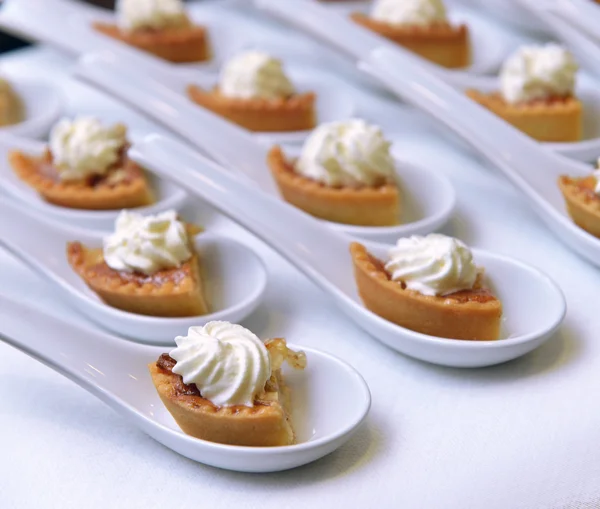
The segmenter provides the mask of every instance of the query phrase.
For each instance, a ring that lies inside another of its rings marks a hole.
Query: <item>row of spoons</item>
[[[356,108],[350,88],[314,66],[336,70],[336,66],[324,61],[320,66],[318,58],[315,65],[314,51],[304,54],[299,44],[240,35],[238,31],[219,25],[218,16],[208,16],[209,23],[214,25],[218,40],[214,44],[219,50],[210,64],[185,65],[168,63],[96,33],[91,28],[91,22],[96,17],[109,22],[115,15],[98,9],[89,9],[69,0],[62,0],[52,7],[38,0],[26,0],[23,4],[12,2],[0,13],[0,27],[50,43],[77,55],[106,49],[125,58],[129,67],[159,80],[174,92],[181,92],[190,82],[209,87],[214,84],[219,66],[232,55],[247,49],[261,49],[289,63],[290,74],[300,91],[309,90],[317,92],[317,106],[320,122],[339,120],[350,117]],[[384,39],[355,26],[338,13],[314,3],[294,5],[283,8],[281,3],[268,0],[256,0],[256,6],[293,24],[326,41],[356,60],[364,57],[374,48],[384,46],[393,50],[398,48]],[[593,82],[584,75],[579,81],[576,93],[584,105],[583,138],[581,142],[544,144],[551,150],[582,161],[596,159],[600,151],[600,96]],[[473,88],[486,92],[498,89],[498,80],[472,72],[449,70],[415,57],[423,65],[446,81],[461,89]],[[574,43],[572,49],[586,67],[593,71],[599,53]],[[268,133],[268,139],[282,143],[300,142],[308,135],[307,131],[292,133]],[[488,45],[475,38],[472,46],[485,49]],[[25,15],[33,9],[37,16]],[[487,71],[496,69],[501,59]],[[327,51],[323,48],[318,51],[318,56]],[[202,12],[205,18],[210,9]],[[325,26],[333,28],[324,30]]]
[[[351,238],[330,228],[322,222],[291,206],[202,156],[181,142],[154,134],[131,146],[129,154],[132,159],[164,179],[172,181],[193,195],[201,198],[260,238],[315,282],[352,321],[375,337],[397,351],[427,361],[448,366],[469,367],[492,365],[512,359],[530,351],[548,339],[560,324],[565,314],[565,302],[561,291],[549,278],[537,270],[513,259],[474,249],[476,263],[484,267],[496,294],[505,307],[502,339],[494,342],[457,341],[428,336],[395,325],[379,317],[364,307],[357,293],[349,249]],[[94,296],[75,275],[65,259],[64,247],[67,240],[79,240],[98,246],[101,236],[43,220],[38,211],[18,211],[5,200],[1,205],[6,209],[1,221],[0,243],[55,284],[75,307],[103,326],[141,340],[167,343],[185,326],[185,319],[143,317],[108,307]],[[227,250],[233,261],[227,270],[219,272],[217,265],[207,266],[207,271],[215,270],[214,278],[219,284],[240,289],[219,313],[219,319],[238,320],[257,305],[264,287],[264,267],[247,248],[232,241],[201,235],[199,247],[215,249],[215,261]],[[373,255],[384,259],[391,245],[367,242],[366,246]],[[531,303],[542,302],[546,304],[541,308]],[[247,274],[254,274],[250,286]]]

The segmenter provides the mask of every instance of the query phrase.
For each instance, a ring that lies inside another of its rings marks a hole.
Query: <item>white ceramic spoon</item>
[[[367,416],[370,405],[370,392],[364,380],[356,370],[338,358],[321,351],[290,344],[292,348],[305,350],[307,356],[307,368],[300,372],[283,367],[286,381],[291,391],[291,410],[298,442],[296,445],[270,448],[232,446],[203,441],[184,434],[162,404],[149,375],[147,365],[169,350],[168,348],[135,344],[95,330],[71,324],[42,312],[28,305],[15,302],[9,297],[0,295],[0,340],[23,352],[68,378],[98,398],[154,439],[178,453],[195,461],[225,469],[248,472],[270,472],[290,469],[316,460],[332,452],[348,441]],[[182,327],[178,334],[186,334],[186,329]]]
[[[0,11],[0,27],[10,32],[26,38],[39,40],[57,47],[66,52],[77,55],[87,52],[109,49],[126,55],[134,62],[137,69],[155,68],[159,63],[173,69],[192,69],[215,73],[226,54],[230,53],[233,48],[244,43],[247,39],[243,32],[230,25],[214,19],[210,19],[210,33],[214,56],[209,62],[188,64],[173,64],[106,36],[94,30],[91,25],[93,21],[114,22],[114,14],[99,8],[91,8],[79,2],[67,0],[54,0],[50,3],[46,0],[8,0]]]
[[[45,143],[0,132],[0,190],[17,199],[29,208],[47,217],[70,224],[91,229],[98,229],[109,230],[113,228],[115,220],[121,210],[87,210],[66,208],[46,202],[34,189],[19,178],[10,166],[8,159],[9,152],[13,150],[19,150],[35,156],[41,155],[46,147]],[[147,176],[154,193],[156,202],[149,206],[131,209],[144,214],[156,214],[171,209],[180,210],[186,203],[186,193],[169,181],[156,176],[148,171]]]
[[[21,121],[12,125],[0,127],[0,133],[6,133],[33,138],[37,138],[45,136],[63,111],[63,100],[58,90],[50,84],[6,75],[5,77],[9,82],[22,102],[24,109],[24,116]]]
[[[499,168],[510,181],[524,193],[533,209],[562,242],[596,265],[600,265],[600,241],[574,224],[568,215],[557,182],[560,175],[585,176],[590,174],[591,167],[545,150],[542,146],[417,65],[383,48],[374,51],[361,67],[386,85],[389,89],[408,102],[426,111],[451,129]]]
[[[596,42],[600,41],[600,34],[597,32],[600,25],[600,6],[592,0],[557,0],[551,7],[553,11],[564,16],[568,20],[586,32],[586,34]]]
[[[583,131],[582,140],[577,142],[548,142],[542,143],[543,146],[559,154],[584,162],[596,161],[600,155],[600,90],[596,81],[584,74],[579,74],[575,94],[583,104]],[[495,77],[475,77],[468,87],[458,87],[464,90],[468,88],[487,93],[498,91],[500,87],[499,79]]]
[[[261,144],[256,141],[251,133],[202,108],[190,107],[188,100],[157,81],[148,77],[142,78],[130,73],[114,54],[101,53],[84,57],[76,69],[78,76],[145,112],[227,167],[243,174],[273,196],[280,196],[266,163],[268,147],[274,142]],[[398,174],[404,194],[404,207],[400,225],[387,227],[364,227],[327,222],[333,228],[357,236],[373,239],[390,241],[402,236],[433,231],[445,223],[453,211],[456,194],[447,179],[435,171],[398,162]]]
[[[348,19],[325,7],[317,2],[304,0],[253,0],[256,7],[297,27],[328,43],[339,51],[357,60],[364,59],[374,48],[383,47],[406,54],[410,58],[419,63],[448,82],[458,86],[469,82],[473,74],[466,71],[446,69],[426,60],[379,36],[357,25]]]
[[[533,268],[512,259],[483,251],[474,250],[475,261],[485,268],[495,291],[504,304],[504,323],[503,340],[487,342],[451,340],[424,335],[398,326],[379,317],[364,307],[357,293],[349,250],[350,238],[327,227],[319,221],[289,205],[259,190],[175,140],[151,134],[142,142],[133,145],[131,153],[134,160],[154,168],[202,198],[261,238],[315,282],[351,320],[390,347],[407,355],[437,364],[460,367],[477,367],[495,364],[515,358],[532,350],[549,338],[562,321],[565,311],[564,298],[560,290],[550,278]],[[365,243],[370,252],[384,260],[390,245]],[[543,309],[531,303],[544,301]]]
[[[211,320],[223,320],[238,322],[251,313],[261,302],[266,285],[267,275],[263,262],[251,249],[234,240],[207,232],[197,235],[194,240],[195,249],[199,252],[202,260],[203,282],[212,312],[208,315],[178,318],[153,317],[130,313],[105,305],[71,268],[66,258],[66,244],[70,241],[79,241],[93,248],[102,246],[102,235],[47,220],[38,212],[33,212],[5,198],[0,198],[0,244],[41,276],[54,285],[63,298],[87,317],[105,328],[140,342],[167,345],[190,326],[202,324]]]

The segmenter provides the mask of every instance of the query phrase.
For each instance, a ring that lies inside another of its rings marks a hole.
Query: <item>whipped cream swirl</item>
[[[378,0],[374,5],[371,14],[371,18],[388,24],[407,25],[428,26],[434,23],[447,21],[446,9],[442,0]]]
[[[322,124],[313,131],[304,144],[301,154],[296,164],[296,171],[306,177],[334,187],[346,186],[351,187],[374,186],[393,181],[395,167],[390,152],[390,143],[384,137],[380,128],[358,119]]]
[[[554,97],[565,97],[573,94],[575,86],[578,66],[572,55],[563,47],[557,44],[550,43],[542,46],[524,46],[507,59],[503,65],[500,75],[501,93],[505,101],[512,104],[546,99]]]
[[[156,215],[146,216],[124,210],[119,215],[115,224],[115,232],[103,239],[103,249],[104,259],[108,266],[118,271],[135,272],[151,275],[161,270],[178,267],[192,256],[185,224],[178,220],[176,212],[172,210]]]
[[[227,62],[222,68],[219,80],[219,90],[221,94],[230,97],[244,99],[256,98],[271,99],[287,98],[295,93],[294,87],[284,71],[281,61],[261,51],[247,51],[237,55]]]
[[[395,247],[391,248],[385,268],[393,280],[404,283],[407,289],[416,291],[424,295],[435,296],[441,296],[468,289],[472,289],[477,277],[478,271],[469,248],[462,242],[454,238],[439,234],[431,234],[426,236],[415,236],[399,239]]]
[[[119,160],[121,152],[126,143],[126,128],[120,124],[105,128],[98,119],[90,117],[80,117],[73,120],[65,119],[60,120],[53,128],[50,134],[49,147],[52,155],[53,163],[57,170],[60,179],[65,181],[72,180],[82,180],[93,175],[104,175],[109,168]]]
[[[184,383],[189,384],[194,383],[203,397],[219,407],[236,405],[253,406],[256,397],[264,391],[265,384],[271,375],[270,357],[264,343],[254,334],[242,326],[223,321],[211,321],[202,327],[198,326],[188,328],[188,335],[175,338],[177,347],[169,353],[177,362],[172,371],[182,376]]]
[[[180,0],[118,0],[116,6],[117,17],[119,26],[124,30],[129,31],[148,29],[155,29],[176,28],[188,25],[189,21],[185,9],[183,2]]]

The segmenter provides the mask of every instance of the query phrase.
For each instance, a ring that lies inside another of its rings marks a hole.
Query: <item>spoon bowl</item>
[[[41,82],[9,77],[9,81],[17,95],[21,99],[24,109],[24,118],[16,124],[0,127],[0,134],[10,133],[10,134],[32,138],[40,138],[47,134],[54,122],[58,119],[63,109],[63,100],[57,89],[50,84]]]
[[[370,393],[365,381],[356,370],[338,358],[321,351],[290,344],[291,348],[304,350],[307,355],[307,368],[300,373],[283,367],[287,385],[291,391],[292,415],[297,435],[297,444],[283,447],[246,447],[218,444],[194,438],[183,433],[163,405],[152,383],[147,366],[169,348],[124,342],[120,338],[69,323],[46,314],[34,308],[0,295],[0,340],[20,350],[70,379],[97,397],[157,441],[178,453],[195,461],[221,468],[245,472],[271,472],[289,469],[314,461],[330,453],[348,441],[367,416],[370,405]],[[182,327],[177,334],[185,334],[186,329]]]
[[[0,202],[0,244],[29,267],[54,285],[63,297],[80,312],[101,326],[136,341],[161,345],[172,345],[174,338],[189,327],[213,320],[222,320],[238,322],[253,312],[261,301],[266,287],[267,273],[263,262],[251,249],[231,239],[207,232],[197,235],[194,240],[194,246],[202,261],[203,282],[211,313],[200,316],[173,318],[139,315],[108,306],[89,288],[70,266],[66,257],[66,243],[72,241],[78,241],[87,246],[94,248],[102,246],[102,234],[64,225],[47,220],[37,212],[33,212],[3,198]]]
[[[55,205],[44,200],[38,192],[18,177],[10,166],[7,155],[13,150],[18,150],[34,156],[41,156],[46,147],[45,143],[0,132],[0,189],[29,208],[52,219],[85,228],[107,230],[112,228],[120,210],[94,210],[74,209]],[[156,200],[152,205],[130,209],[145,214],[155,214],[172,209],[179,211],[185,204],[187,197],[185,192],[170,182],[147,171],[148,179]]]
[[[333,231],[321,222],[285,203],[253,187],[177,141],[158,135],[150,135],[144,141],[134,144],[130,153],[133,159],[155,169],[205,200],[256,235],[287,259],[310,278],[358,325],[395,350],[422,360],[443,365],[459,367],[479,367],[500,363],[517,357],[535,348],[549,338],[563,320],[566,306],[562,292],[548,277],[536,269],[508,258],[475,250],[476,259],[485,266],[488,279],[498,289],[506,310],[504,339],[488,342],[442,339],[415,332],[386,321],[365,308],[359,299],[354,281],[352,261],[349,252],[350,237]],[[367,243],[367,248],[383,258],[391,246]],[[532,310],[536,298],[549,303],[549,307],[539,312]]]
[[[461,137],[477,151],[488,159],[523,193],[538,216],[565,245],[596,265],[600,265],[600,239],[594,237],[576,225],[568,215],[557,181],[562,174],[576,177],[589,176],[592,167],[563,157],[545,149],[539,144],[419,66],[415,65],[412,60],[397,52],[391,52],[382,47],[372,52],[360,67],[406,101],[429,113]]]
[[[118,97],[148,114],[190,142],[226,167],[245,175],[261,189],[276,197],[281,196],[266,164],[268,151],[273,142],[258,143],[249,131],[237,126],[202,108],[189,108],[189,100],[171,90],[162,83],[148,77],[143,79],[130,73],[116,55],[104,53],[85,56],[81,61],[77,70],[78,76]],[[399,225],[382,227],[367,227],[329,223],[334,229],[373,240],[395,240],[398,236],[431,232],[445,223],[453,212],[455,201],[454,190],[446,178],[435,171],[398,162],[398,175],[405,197],[405,209]],[[284,151],[294,157],[299,153],[297,149],[289,147]]]

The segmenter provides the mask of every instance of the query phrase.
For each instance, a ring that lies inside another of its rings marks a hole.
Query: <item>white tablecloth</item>
[[[460,237],[471,245],[515,256],[551,274],[564,289],[570,310],[560,332],[543,347],[517,361],[488,369],[466,370],[442,368],[415,361],[390,350],[348,322],[312,284],[263,245],[208,208],[196,205],[194,213],[207,228],[250,239],[269,264],[270,282],[265,303],[244,324],[263,337],[285,334],[291,341],[331,351],[355,366],[367,380],[374,399],[369,421],[345,447],[314,464],[278,474],[256,475],[223,471],[192,462],[159,445],[76,385],[17,351],[0,343],[0,509],[67,508],[290,508],[517,509],[600,508],[600,272],[565,248],[534,216],[517,193],[492,168],[445,142],[428,121],[403,106],[387,111],[362,101],[361,114],[382,123],[395,142],[394,151],[405,159],[437,169],[451,179],[460,197],[455,215],[443,232]],[[96,114],[108,120],[122,120],[138,130],[154,130],[148,121],[65,75],[73,61],[53,51],[41,48],[18,52],[0,60],[0,67],[8,73],[48,79],[63,87],[70,114]],[[39,305],[77,322],[88,323],[58,299],[55,290],[0,250],[0,291]]]

